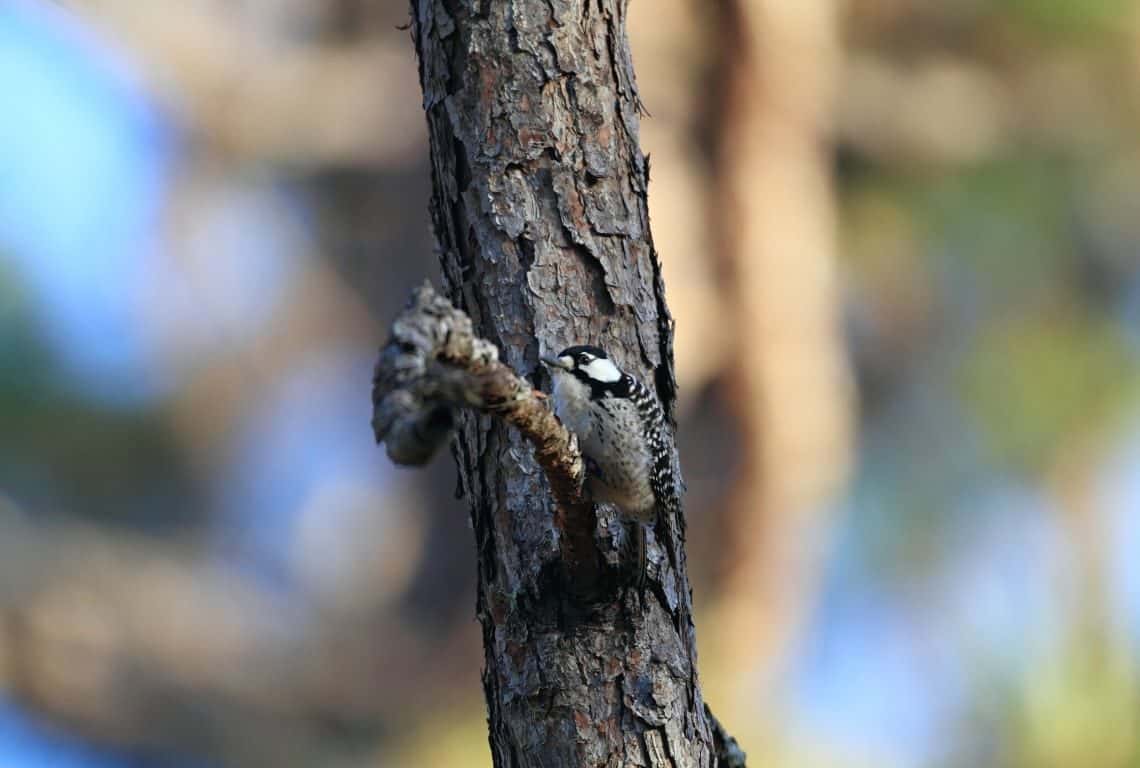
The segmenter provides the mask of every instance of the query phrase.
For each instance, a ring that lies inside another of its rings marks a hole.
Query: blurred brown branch
[[[326,33],[345,3],[332,0],[294,4],[241,6],[204,2],[168,4],[135,3],[128,0],[75,0],[73,9],[112,40],[124,46],[138,63],[138,74],[171,113],[203,145],[223,157],[242,162],[279,162],[303,167],[342,166],[397,166],[420,157],[423,136],[418,111],[404,106],[416,102],[413,63],[406,53],[406,33],[399,33],[390,22],[401,15],[378,5],[373,20],[350,39]]]
[[[360,628],[348,629],[353,620],[326,612],[319,630],[287,629],[292,614],[283,600],[236,569],[221,568],[216,560],[193,556],[188,546],[157,545],[152,538],[68,522],[34,522],[0,497],[0,690],[15,701],[28,706],[88,738],[122,745],[178,748],[197,753],[207,750],[224,764],[297,766],[327,763],[338,755],[340,730],[352,724],[385,722],[398,712],[361,682],[361,671],[383,665],[386,653],[408,659],[419,648],[424,664],[436,654],[417,639],[401,637],[399,628],[390,622],[372,628],[369,648],[350,643]],[[395,670],[383,672],[392,701],[406,701],[416,693]],[[415,686],[422,689],[426,678],[419,676]]]

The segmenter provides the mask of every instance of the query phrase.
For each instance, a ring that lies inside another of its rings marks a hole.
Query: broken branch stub
[[[559,507],[583,505],[582,488],[584,465],[575,437],[559,422],[543,399],[526,380],[498,360],[498,348],[475,335],[470,318],[426,283],[414,291],[408,305],[393,322],[390,340],[382,349],[373,376],[373,428],[377,441],[385,444],[389,457],[398,464],[418,466],[427,462],[451,438],[456,408],[469,408],[498,417],[515,428],[534,446],[536,460],[545,472]]]
[[[704,708],[706,717],[709,721],[712,733],[718,768],[746,768],[746,754],[740,747],[736,739],[729,734],[721,723],[714,715],[706,702]]]

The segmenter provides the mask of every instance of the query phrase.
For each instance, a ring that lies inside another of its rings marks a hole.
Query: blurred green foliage
[[[1000,12],[1029,23],[1042,33],[1070,37],[1104,34],[1113,25],[1125,20],[1128,12],[1136,9],[1133,0],[990,0],[990,5]]]
[[[1045,307],[999,324],[979,338],[963,375],[963,394],[985,428],[988,443],[997,459],[1020,471],[1045,472],[1069,449],[1116,433],[1125,404],[1134,401],[1140,382],[1137,360],[1123,341],[1118,327],[1102,319],[1079,314],[1070,306]]]
[[[0,258],[0,423],[0,488],[38,515],[76,516],[148,530],[194,525],[201,509],[200,496],[186,474],[185,460],[161,409],[119,409],[98,405],[69,384],[66,374],[56,363],[39,333],[39,325],[26,290]]]

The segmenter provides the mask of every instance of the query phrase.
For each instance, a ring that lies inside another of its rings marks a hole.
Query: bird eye
[[[581,354],[579,357],[579,365],[587,365],[592,359],[591,355],[585,354]]]

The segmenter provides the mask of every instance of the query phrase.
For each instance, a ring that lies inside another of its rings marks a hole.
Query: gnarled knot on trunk
[[[499,360],[498,348],[475,335],[471,319],[426,283],[414,291],[407,306],[393,322],[390,339],[381,350],[373,378],[373,429],[377,441],[385,444],[389,457],[398,464],[416,466],[424,464],[450,439],[455,423],[454,412],[459,408],[468,408],[495,416],[519,431],[534,447],[536,460],[547,476],[556,504],[555,522],[563,535],[563,558],[577,578],[597,575],[598,561],[593,535],[596,519],[592,505],[583,495],[585,468],[576,437],[559,422],[541,392]]]

